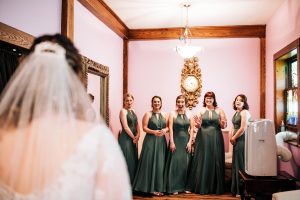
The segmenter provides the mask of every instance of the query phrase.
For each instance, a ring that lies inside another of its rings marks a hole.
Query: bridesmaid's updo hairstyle
[[[155,98],[156,98],[160,99],[161,103],[160,110],[162,107],[162,100],[160,96],[154,95],[156,96],[153,96],[151,100],[151,105],[153,109],[153,102]]]
[[[206,107],[205,98],[208,97],[213,98],[214,99],[213,106],[216,107],[217,107],[217,103],[216,98],[214,92],[210,91],[208,93],[207,91],[205,95],[204,96],[203,103],[203,107]]]
[[[185,105],[187,101],[185,96],[183,95],[179,95],[178,97],[177,95],[176,102],[177,104],[178,99],[183,99],[185,103]]]
[[[130,97],[131,98],[134,100],[134,98],[132,94],[128,93],[127,93],[123,95],[123,107],[125,104],[124,105],[126,98]]]
[[[233,102],[233,109],[236,110],[237,110],[237,107],[235,106],[235,102],[238,97],[239,97],[243,100],[242,101],[244,104],[242,109],[245,110],[243,109],[248,110],[249,110],[249,106],[247,102],[247,98],[244,94],[240,94],[236,96]]]

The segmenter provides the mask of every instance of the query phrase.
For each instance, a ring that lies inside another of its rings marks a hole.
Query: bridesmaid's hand
[[[136,136],[132,139],[134,144],[137,144],[139,139],[139,136]]]
[[[176,147],[174,143],[170,143],[170,149],[172,153],[174,153],[176,149]]]
[[[192,147],[192,146],[191,142],[188,142],[186,148],[187,152],[190,153],[191,153]]]
[[[201,122],[201,118],[197,115],[196,115],[192,118],[194,118],[195,126],[197,129],[200,127]]]
[[[233,145],[237,144],[236,143],[236,139],[233,137],[230,138],[230,143]]]
[[[221,119],[220,121],[220,125],[222,129],[226,128],[227,126],[227,120],[225,119]]]
[[[165,135],[167,133],[166,129],[161,129],[162,134]]]
[[[164,132],[161,130],[157,130],[155,135],[158,137],[160,137],[164,135]]]

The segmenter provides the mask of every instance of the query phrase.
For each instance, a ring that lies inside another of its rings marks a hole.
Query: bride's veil
[[[84,88],[77,75],[70,66],[66,58],[66,50],[60,45],[56,43],[44,41],[36,45],[33,52],[23,60],[15,74],[2,94],[0,102],[0,183],[17,192],[23,194],[27,194],[39,192],[52,183],[61,173],[62,166],[69,157],[75,150],[77,145],[82,137],[97,123],[94,118],[92,106]]]

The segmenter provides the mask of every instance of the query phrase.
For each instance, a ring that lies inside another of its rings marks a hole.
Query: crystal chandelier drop
[[[195,56],[195,54],[201,50],[201,47],[193,46],[191,44],[192,35],[190,30],[188,26],[188,8],[192,5],[188,4],[184,4],[183,6],[186,10],[186,21],[185,26],[179,38],[181,45],[177,45],[175,49],[178,54],[183,58],[190,58],[194,56]]]

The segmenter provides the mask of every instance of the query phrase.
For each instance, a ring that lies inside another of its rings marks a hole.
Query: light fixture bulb
[[[201,49],[201,47],[196,46],[192,46],[188,44],[187,44],[180,46],[181,45],[176,46],[175,51],[176,49],[176,51],[182,58],[187,59],[185,58],[190,58],[196,55],[196,53],[198,53]]]
[[[192,36],[191,32],[188,26],[188,8],[192,5],[188,4],[183,4],[183,7],[186,8],[186,23],[183,30],[182,30],[180,35],[179,40],[182,44],[183,45],[177,45],[175,49],[178,54],[183,58],[190,58],[196,55],[201,49],[203,48],[195,46],[191,46],[191,42]]]

